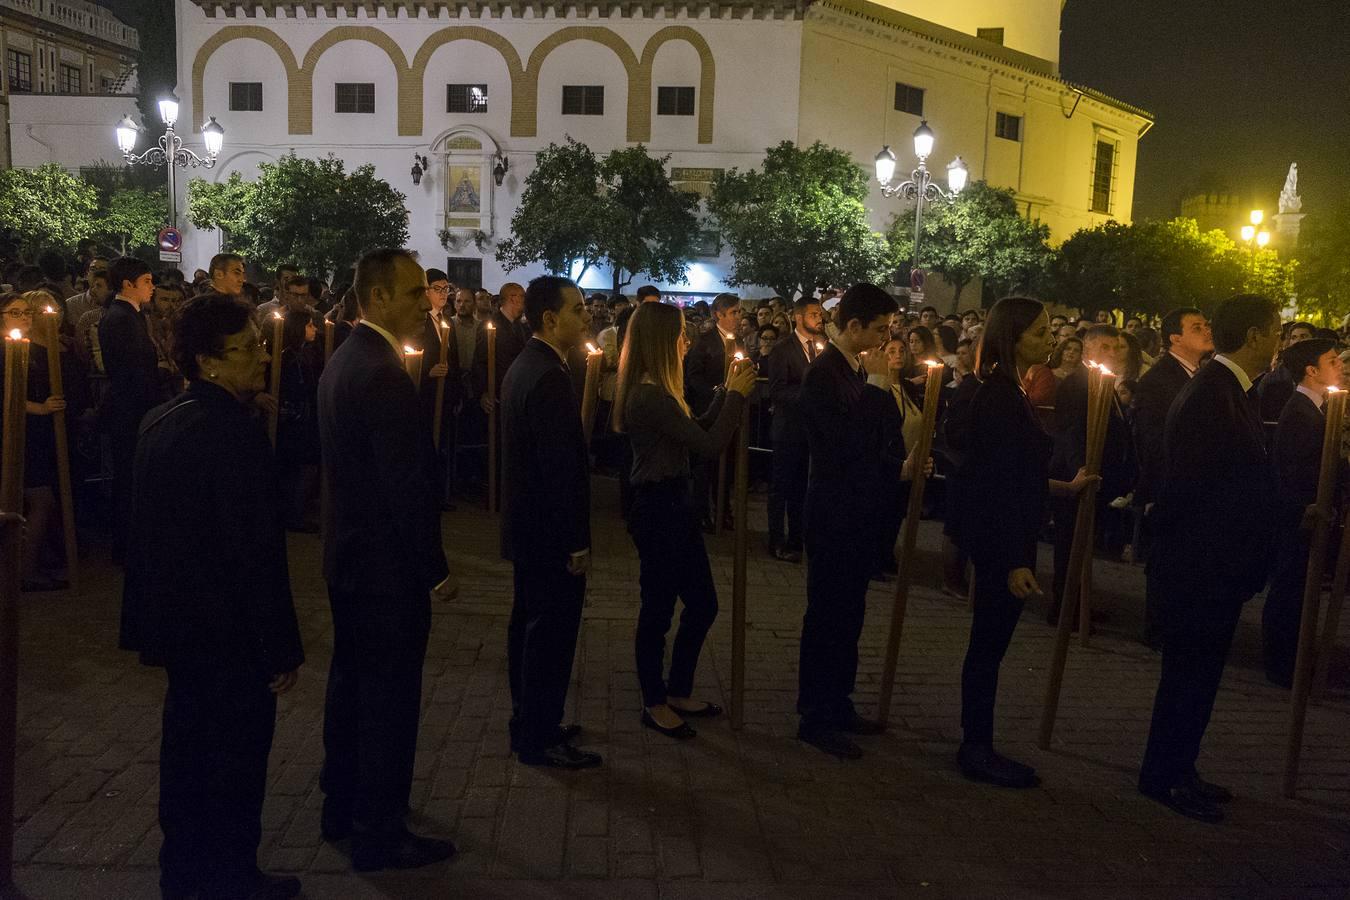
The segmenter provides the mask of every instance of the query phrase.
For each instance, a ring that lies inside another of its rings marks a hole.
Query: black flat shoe
[[[673,728],[667,728],[658,724],[644,708],[641,714],[641,724],[645,727],[651,729],[671,738],[679,740],[687,740],[696,737],[697,733],[691,726],[684,722]]]
[[[404,832],[391,840],[380,837],[358,837],[353,843],[352,858],[353,869],[358,872],[378,871],[385,869],[410,869],[423,867],[452,857],[457,851],[452,842]]]
[[[710,718],[722,715],[724,711],[719,705],[705,701],[703,706],[699,709],[691,710],[673,706],[670,707],[681,717],[691,717]]]
[[[1214,804],[1224,804],[1232,802],[1234,798],[1233,793],[1225,787],[1205,780],[1197,774],[1193,774],[1187,783],[1188,787],[1198,795],[1207,801]]]
[[[536,751],[527,751],[518,753],[518,759],[522,764],[534,767],[576,770],[602,766],[602,757],[596,753],[579,750],[564,741]]]
[[[1216,805],[1203,797],[1188,785],[1180,785],[1169,789],[1151,790],[1140,789],[1140,793],[1154,800],[1179,814],[1195,820],[1209,824],[1217,824],[1222,822],[1224,817],[1223,811]]]
[[[958,753],[958,764],[963,774],[970,780],[1013,789],[1025,789],[1038,786],[1041,782],[1032,768],[1008,759],[993,751],[992,747],[962,743]]]
[[[863,754],[862,750],[842,732],[834,729],[798,729],[798,739],[840,759],[853,760],[860,759]]]
[[[839,724],[839,729],[845,733],[868,736],[879,735],[885,732],[885,727],[876,721],[868,719],[854,713],[852,717]]]

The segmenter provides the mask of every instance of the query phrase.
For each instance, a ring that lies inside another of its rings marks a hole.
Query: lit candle
[[[736,353],[735,348],[735,341],[734,337],[722,336],[723,343],[725,366],[724,377],[729,374],[734,354]]]
[[[69,460],[69,443],[66,414],[61,412],[52,416],[60,504],[61,508],[64,546],[69,580],[73,587],[78,585],[76,532],[74,515],[72,485]],[[60,399],[64,398],[63,379],[57,310],[49,305],[44,308],[43,314],[37,317],[38,342],[46,347],[50,396]]]
[[[3,445],[0,449],[0,511],[21,516],[23,509],[24,453],[25,449],[27,389],[30,343],[17,328],[7,334],[4,341]],[[5,568],[18,573],[17,549],[20,543],[15,541],[15,558],[5,560]]]
[[[271,359],[270,364],[269,393],[273,400],[272,408],[269,414],[268,432],[270,441],[275,449],[277,436],[280,399],[279,395],[281,378],[284,320],[284,315],[279,311],[273,311],[272,316],[272,331],[270,353]]]
[[[433,418],[433,444],[436,449],[440,449],[445,388],[449,375],[448,371],[446,375],[437,380]],[[450,338],[450,324],[443,319],[438,322],[438,334],[440,338],[440,354],[439,359],[440,365],[448,366],[448,350]]]
[[[585,369],[585,378],[580,411],[585,444],[589,448],[593,431],[601,363],[603,359],[603,353],[592,343],[586,343],[587,354]]]
[[[406,344],[403,349],[403,357],[405,370],[412,381],[415,390],[420,389],[421,373],[422,369],[423,351]]]
[[[488,504],[489,512],[497,512],[497,443],[496,422],[497,418],[496,399],[496,329],[493,321],[487,321],[485,326],[487,362],[487,374],[486,395],[489,401],[488,418]]]
[[[335,324],[331,319],[325,318],[323,323],[324,337],[324,363],[326,364],[331,358],[335,349]]]

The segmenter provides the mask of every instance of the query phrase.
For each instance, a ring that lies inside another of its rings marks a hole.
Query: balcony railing
[[[137,30],[123,23],[108,11],[86,0],[0,0],[0,10],[8,10],[136,51],[139,51],[139,36]]]

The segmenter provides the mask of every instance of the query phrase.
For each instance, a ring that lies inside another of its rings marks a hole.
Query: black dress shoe
[[[599,754],[579,750],[565,742],[561,742],[535,751],[524,751],[519,753],[518,758],[522,764],[532,766],[573,770],[597,767],[602,764],[602,758]]]
[[[685,722],[672,728],[666,728],[657,723],[645,709],[641,713],[640,721],[643,726],[671,738],[679,740],[688,740],[697,736],[697,732]]]
[[[862,717],[855,712],[851,717],[846,719],[839,724],[839,729],[846,733],[866,736],[883,734],[886,730],[884,726],[876,721]]]
[[[799,728],[798,739],[840,759],[855,760],[861,758],[863,754],[861,749],[842,732],[834,729],[807,729]]]
[[[792,563],[800,563],[802,558],[800,551],[778,548],[773,554],[777,560]]]
[[[1223,821],[1224,815],[1220,808],[1202,796],[1189,785],[1185,784],[1168,789],[1156,790],[1140,788],[1140,792],[1145,796],[1158,802],[1181,815],[1209,824],[1217,824]]]
[[[1225,804],[1234,801],[1234,795],[1229,789],[1205,780],[1195,772],[1187,782],[1187,786],[1200,796],[1211,803],[1218,804]]]
[[[569,743],[581,736],[583,730],[581,724],[567,724],[560,727],[560,733],[563,741]]]
[[[405,831],[392,837],[380,835],[367,835],[357,836],[353,843],[352,854],[353,868],[360,873],[388,869],[410,869],[423,867],[452,857],[457,850],[451,841],[420,836]]]
[[[724,711],[719,705],[705,701],[701,708],[691,710],[673,706],[670,707],[681,717],[693,717],[712,718],[722,715]]]
[[[1008,759],[995,752],[990,746],[963,743],[958,752],[958,763],[963,775],[972,780],[997,786],[1018,789],[1031,788],[1039,785],[1040,781],[1033,768]]]

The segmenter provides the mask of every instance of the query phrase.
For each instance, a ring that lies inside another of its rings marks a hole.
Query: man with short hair
[[[1324,404],[1328,388],[1339,388],[1343,365],[1333,340],[1313,338],[1290,345],[1282,355],[1281,364],[1288,369],[1297,386],[1280,416],[1271,447],[1280,505],[1275,562],[1262,616],[1265,675],[1271,683],[1288,689],[1292,686],[1310,547],[1311,514],[1316,501],[1325,428]]]
[[[293,264],[284,263],[276,269],[273,285],[274,295],[278,297],[285,291],[291,277],[299,275],[299,268]]]
[[[264,322],[275,312],[285,313],[289,311],[301,312],[313,308],[313,299],[309,289],[308,279],[296,274],[287,276],[281,288],[272,300],[257,306],[257,321]]]
[[[919,316],[919,324],[931,331],[935,330],[940,322],[938,312],[934,306],[926,306],[921,309]]]
[[[858,715],[851,698],[857,675],[859,638],[864,620],[868,584],[876,563],[876,524],[885,514],[878,506],[894,497],[897,483],[908,478],[914,460],[907,459],[902,440],[893,443],[888,435],[900,436],[899,413],[891,394],[886,355],[878,350],[887,336],[890,316],[896,309],[896,300],[875,285],[860,283],[848,289],[838,306],[839,333],[805,372],[797,402],[810,447],[810,469],[805,504],[805,545],[807,556],[807,607],[803,621],[800,649],[798,711],[802,716],[797,738],[841,759],[857,759],[863,754],[848,734],[881,734],[882,725]]]
[[[715,327],[698,335],[686,354],[684,361],[685,399],[695,418],[706,412],[711,404],[715,389],[724,383],[728,364],[726,343],[730,340],[735,350],[746,351],[737,334],[741,319],[741,300],[736,294],[722,293],[715,297],[711,307]],[[716,504],[711,494],[716,491],[718,461],[693,462],[693,500],[706,532],[714,529],[713,517]],[[724,514],[723,527],[731,527],[729,504]]]
[[[212,258],[209,265],[209,275],[212,291],[232,296],[243,296],[246,278],[244,258],[236,253],[219,253]]]
[[[81,317],[90,310],[103,307],[109,290],[107,271],[109,263],[106,257],[94,257],[90,261],[85,274],[86,290],[65,299],[65,321],[73,326],[78,323]]]
[[[1255,390],[1260,402],[1261,415],[1264,422],[1273,423],[1279,419],[1288,401],[1295,391],[1296,381],[1291,375],[1289,369],[1277,364],[1256,378]],[[1316,327],[1309,323],[1298,321],[1288,327],[1282,351],[1316,336]]]
[[[767,379],[767,395],[771,404],[772,479],[768,505],[769,553],[784,562],[800,563],[802,556],[802,521],[809,467],[809,445],[807,432],[799,409],[798,396],[808,367],[824,349],[826,338],[823,326],[823,311],[818,300],[807,294],[794,305],[795,330],[779,341],[765,360],[763,372]]]
[[[501,287],[499,304],[488,320],[496,329],[495,354],[496,378],[495,388],[499,399],[502,383],[507,372],[529,338],[529,330],[524,319],[525,305],[525,289],[517,283],[506,283]],[[487,378],[486,323],[480,327],[473,357],[473,383],[484,413],[489,412],[487,393]]]
[[[1168,413],[1164,439],[1164,466],[1155,511],[1158,540],[1154,550],[1163,592],[1164,638],[1161,675],[1138,786],[1141,793],[1188,817],[1211,823],[1223,820],[1220,804],[1233,799],[1230,791],[1201,779],[1196,762],[1243,604],[1265,585],[1278,505],[1274,474],[1268,458],[1259,411],[1248,396],[1253,376],[1269,368],[1280,340],[1278,309],[1273,301],[1258,295],[1237,295],[1220,304],[1211,323],[1217,355],[1183,387]]]
[[[482,325],[478,318],[474,293],[471,289],[462,287],[457,289],[452,287],[454,298],[454,313],[452,321],[460,365],[463,370],[469,371],[473,369],[477,339],[477,332]]]
[[[434,441],[438,382],[445,382],[441,394],[441,416],[437,455],[437,483],[440,490],[438,495],[443,509],[452,509],[451,490],[453,486],[456,428],[456,410],[461,399],[462,385],[458,348],[448,301],[451,289],[446,272],[430,268],[426,272],[430,309],[424,318],[418,339],[412,344],[423,352],[419,397],[425,424]],[[439,362],[443,341],[446,349],[446,363]]]
[[[1130,316],[1126,318],[1123,330],[1126,333],[1134,335],[1138,333],[1143,326],[1141,319],[1135,316]]]
[[[646,302],[661,302],[661,293],[659,289],[653,285],[647,284],[638,288],[635,295],[638,304]]]
[[[774,315],[772,306],[766,301],[761,301],[755,309],[755,316],[756,328],[763,328],[771,324]]]
[[[1135,488],[1135,505],[1144,509],[1145,538],[1152,544],[1151,511],[1160,484],[1163,465],[1163,442],[1166,417],[1174,399],[1198,370],[1207,354],[1213,351],[1213,340],[1209,325],[1200,309],[1188,307],[1170,311],[1162,319],[1161,336],[1168,349],[1139,380],[1133,403],[1133,434],[1139,462],[1139,476]],[[1160,649],[1162,640],[1161,595],[1152,554],[1148,553],[1146,565],[1146,598],[1144,642],[1155,649]]]
[[[407,250],[386,249],[368,252],[357,264],[354,288],[362,318],[325,367],[319,383],[319,427],[329,499],[325,512],[323,574],[328,584],[334,640],[325,708],[322,833],[329,842],[352,837],[352,864],[357,871],[416,868],[450,857],[455,851],[451,842],[413,835],[406,827],[420,715],[423,668],[431,619],[429,591],[443,589],[448,580],[430,436],[423,426],[415,390],[403,365],[403,346],[416,340],[429,306],[425,273]]]
[[[501,555],[513,564],[514,600],[508,631],[508,666],[512,703],[511,748],[523,765],[568,769],[590,768],[601,764],[600,755],[578,750],[570,744],[581,728],[561,726],[572,669],[591,556],[589,460],[566,357],[584,342],[590,322],[581,293],[572,281],[551,275],[532,279],[524,296],[525,310],[535,332],[517,357],[502,386],[502,461],[504,470],[501,523]]]

